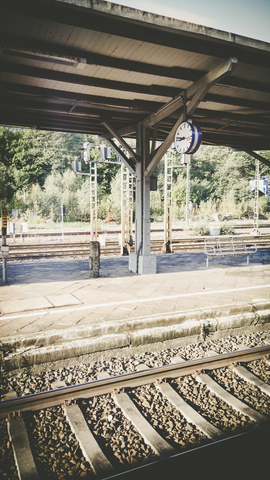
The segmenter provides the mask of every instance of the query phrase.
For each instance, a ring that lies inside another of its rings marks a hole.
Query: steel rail
[[[270,345],[266,345],[249,349],[212,356],[154,368],[107,378],[57,389],[5,400],[0,402],[0,418],[3,418],[12,413],[17,412],[33,410],[38,410],[62,404],[66,401],[83,398],[89,398],[109,394],[124,388],[133,388],[148,384],[168,378],[175,378],[192,374],[198,372],[226,367],[234,363],[253,361],[264,357],[270,355]]]
[[[62,237],[62,232],[51,232],[33,233],[27,232],[29,233],[24,233],[8,234],[6,238],[20,238],[22,235],[24,239],[32,237]],[[82,231],[80,232],[65,232],[64,236],[90,236],[90,231]],[[110,230],[108,231],[98,231],[98,235],[103,234],[110,236],[111,235],[117,235],[121,233],[121,230]],[[242,225],[232,225],[232,229],[253,229],[253,224],[244,224]],[[165,231],[162,229],[151,229],[151,233],[161,233]],[[258,228],[270,228],[270,224],[260,224]],[[173,228],[172,231],[175,232],[180,231],[184,231],[184,228]]]
[[[39,258],[43,256],[48,258],[56,256],[89,256],[89,242],[64,243],[21,245],[10,245],[10,251],[8,257],[9,260],[21,259],[31,257],[35,257]],[[199,238],[182,238],[172,240],[172,247],[175,252],[183,250],[187,250],[204,249],[204,237]],[[256,241],[257,248],[270,246],[270,235],[266,235],[262,237],[245,236],[241,235],[246,243],[250,243]],[[109,241],[105,247],[101,247],[101,256],[111,254],[121,254],[121,246],[115,241]],[[154,252],[158,251],[162,248],[164,241],[160,239],[151,239],[151,251]]]

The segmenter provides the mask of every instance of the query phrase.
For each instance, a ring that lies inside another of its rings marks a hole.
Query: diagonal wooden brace
[[[112,139],[105,138],[103,137],[99,137],[100,139],[104,139],[110,146],[116,154],[120,159],[121,161],[128,169],[132,174],[135,174],[136,165],[132,158],[128,158],[125,154],[115,143]]]
[[[102,122],[102,123],[107,129],[119,142],[123,147],[129,154],[133,159],[136,163],[138,160],[138,158],[136,154],[130,146],[117,132],[107,121]]]
[[[227,74],[233,71],[237,64],[237,59],[231,58],[209,72],[187,89],[186,98],[190,101],[186,108],[186,115],[191,116],[194,112],[199,104],[201,102],[212,85],[217,82]],[[176,129],[184,120],[184,114],[182,114],[163,143],[156,152],[150,163],[145,170],[144,175],[149,176],[151,175],[170,146],[173,142]],[[162,111],[157,111],[157,117],[159,121],[166,116],[172,113],[172,102],[168,102],[167,107],[164,106]],[[178,100],[175,104],[175,110],[177,110],[180,105]],[[183,106],[183,98],[181,98],[182,104]],[[155,123],[149,123],[153,125]]]

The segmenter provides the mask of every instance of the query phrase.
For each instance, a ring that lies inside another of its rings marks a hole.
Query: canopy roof
[[[223,62],[233,57],[237,59],[236,69],[212,85],[192,115],[192,120],[200,125],[203,133],[203,144],[223,145],[246,150],[270,150],[270,44],[228,33],[97,0],[0,0],[0,125],[26,127],[67,132],[78,132],[103,136],[108,135],[108,124],[125,136],[135,136],[135,126],[165,105]],[[170,113],[150,128],[150,138],[163,141],[172,129],[183,110],[179,109]]]

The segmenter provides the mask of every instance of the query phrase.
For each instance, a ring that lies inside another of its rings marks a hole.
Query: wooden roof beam
[[[186,115],[191,116],[208,91],[211,86],[226,75],[234,70],[238,62],[236,58],[231,58],[225,62],[223,62],[204,76],[190,87],[186,90],[186,98],[190,101],[186,108]],[[153,172],[173,142],[176,129],[184,121],[184,112],[182,114],[163,143],[159,148],[147,167],[144,174],[146,176],[150,176]],[[150,126],[149,124],[153,125],[158,122],[154,120],[156,115],[159,121],[167,116],[166,112],[172,113],[172,106],[170,101],[165,109],[158,111],[158,115],[153,114],[148,117],[144,123],[144,126]],[[183,104],[183,97],[177,99],[176,103],[177,107],[182,99],[182,106]]]
[[[38,56],[37,51],[42,55],[47,56],[51,61],[50,55],[55,57],[59,56],[59,59],[71,58],[75,60],[80,58],[84,60],[84,64],[102,66],[123,70],[136,72],[170,78],[176,78],[180,80],[185,80],[194,82],[207,73],[207,71],[177,66],[168,67],[159,65],[104,55],[64,45],[60,45],[35,39],[35,47],[33,50],[33,40],[29,38],[18,36],[14,36],[6,35],[0,32],[0,46],[5,49],[3,53],[9,54],[9,50],[19,56],[24,56],[24,51],[29,52],[33,51],[33,55]],[[221,85],[238,88],[243,88],[261,92],[270,93],[270,85],[266,83],[234,77],[217,82]],[[40,57],[41,60],[45,61],[44,58]]]
[[[17,15],[25,16],[27,12],[31,12],[31,17],[50,22],[58,22],[62,24],[106,33],[123,37],[135,39],[141,41],[152,43],[153,33],[155,37],[155,43],[170,47],[198,53],[211,55],[221,58],[227,58],[233,51],[240,61],[264,67],[270,56],[270,52],[260,50],[263,43],[255,40],[251,43],[251,39],[212,29],[206,29],[213,35],[210,42],[209,36],[202,34],[206,27],[199,27],[188,23],[188,33],[183,26],[183,22],[174,20],[174,29],[170,29],[171,24],[166,22],[164,26],[164,17],[148,14],[146,18],[151,18],[152,23],[144,19],[146,13],[139,10],[128,9],[121,6],[119,11],[115,11],[116,5],[104,2],[100,6],[98,2],[89,2],[90,8],[82,8],[68,2],[48,0],[9,0],[3,7],[1,12],[4,25],[8,23],[9,16]],[[137,18],[133,18],[133,11]],[[140,21],[137,16],[140,15]]]
[[[223,78],[227,74],[233,71],[237,64],[237,60],[235,58],[231,58],[225,62],[223,62],[215,68],[202,77],[196,82],[186,89],[186,97],[187,101],[190,100],[197,91],[207,85],[207,92],[212,85]],[[170,115],[183,106],[184,102],[184,92],[181,92],[179,95],[159,109],[154,113],[147,117],[143,122],[143,127],[150,127],[160,122],[161,120]]]
[[[0,62],[0,71],[17,75],[21,75],[34,78],[58,81],[78,85],[83,85],[127,92],[141,93],[149,95],[171,97],[177,93],[177,89],[176,88],[159,85],[146,85],[134,83],[111,80],[104,78],[93,77],[89,76],[62,72],[58,70],[53,70],[45,68],[40,68],[16,63],[6,62]]]

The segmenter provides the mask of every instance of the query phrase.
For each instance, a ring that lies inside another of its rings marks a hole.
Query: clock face
[[[177,129],[175,136],[175,141],[174,141],[177,152],[183,154],[188,152],[192,145],[194,140],[194,130],[192,124],[191,124],[187,122],[183,122]]]
[[[191,154],[195,153],[198,149],[201,143],[202,137],[201,129],[197,126],[188,122],[184,122],[177,128],[174,142],[177,153],[184,154],[186,153]]]

